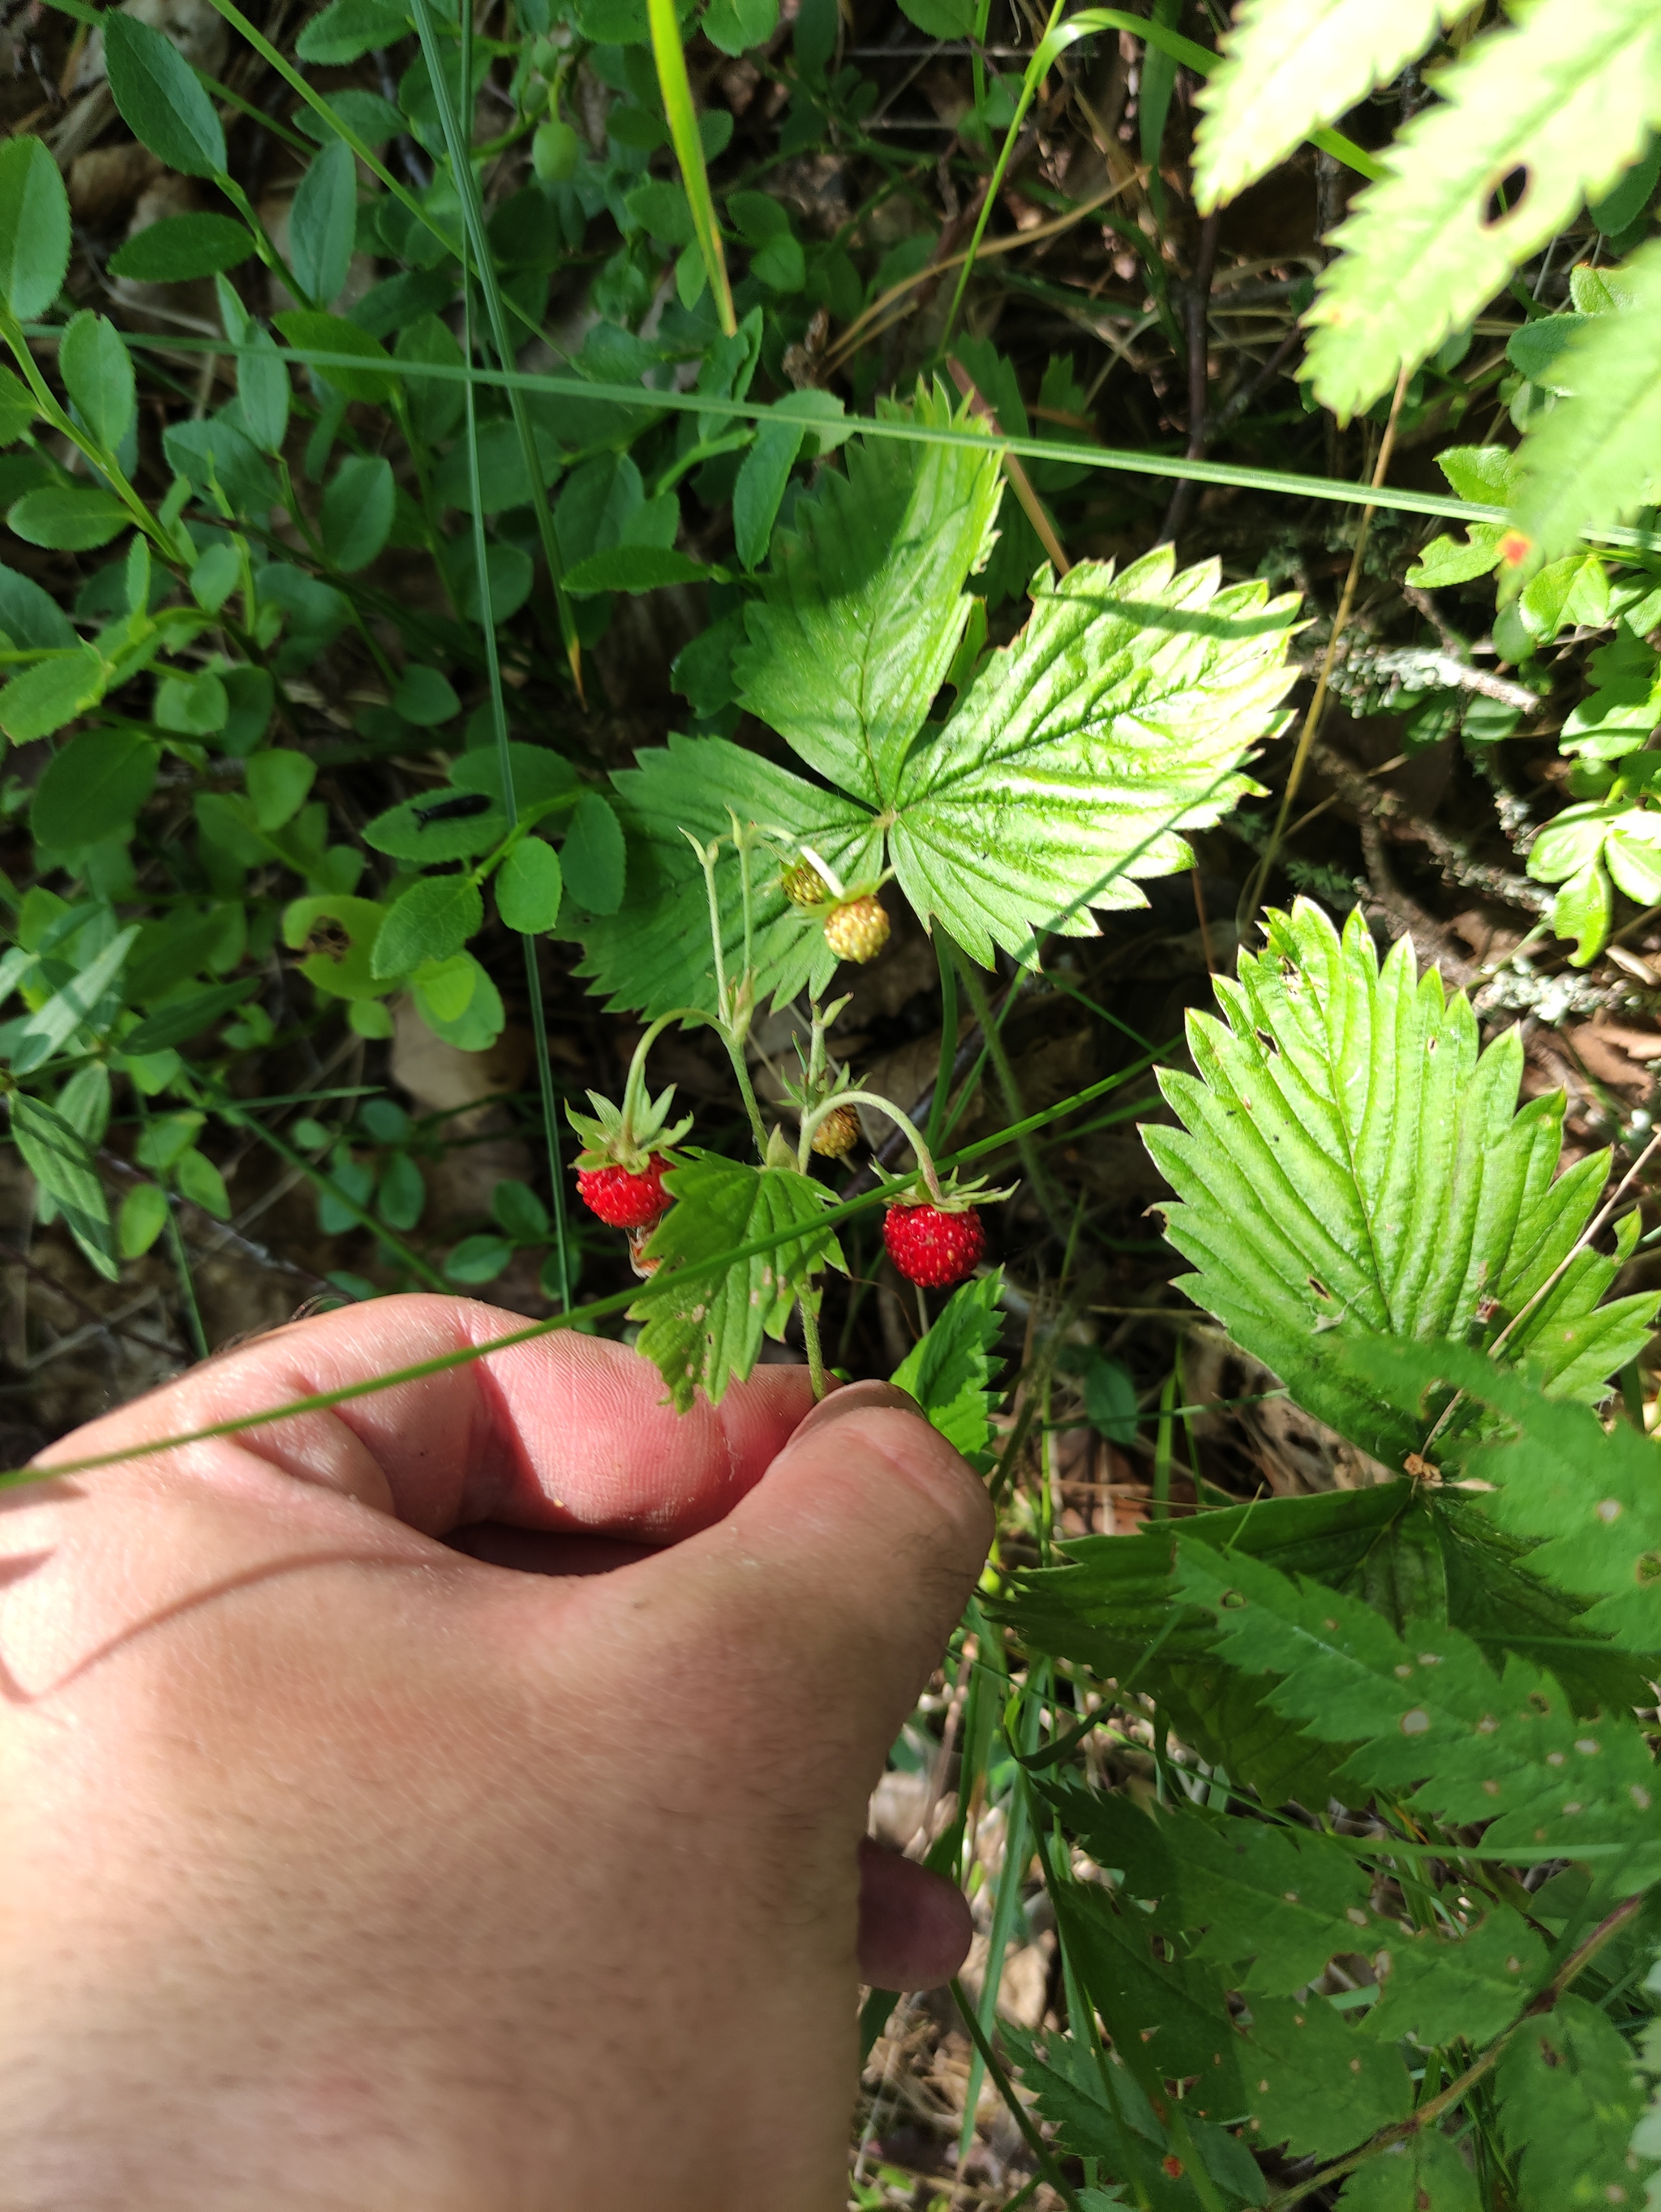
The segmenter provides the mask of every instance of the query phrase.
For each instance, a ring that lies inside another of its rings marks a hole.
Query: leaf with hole
[[[1421,107],[1396,136],[1384,178],[1360,192],[1333,240],[1339,251],[1318,280],[1306,359],[1315,396],[1345,420],[1390,392],[1400,370],[1426,360],[1450,333],[1467,326],[1518,267],[1620,176],[1646,146],[1649,126],[1661,112],[1661,19],[1650,0],[1543,0],[1468,44],[1437,81],[1437,100]]]

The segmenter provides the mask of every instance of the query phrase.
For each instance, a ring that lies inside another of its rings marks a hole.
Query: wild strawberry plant
[[[1657,344],[1661,46],[1635,0],[1494,10],[1354,0],[1244,0],[1231,26],[1171,6],[1026,19],[949,0],[900,0],[959,92],[948,150],[904,151],[852,19],[811,1],[522,0],[475,17],[428,0],[332,0],[284,46],[228,0],[202,12],[219,46],[61,0],[105,121],[175,197],[100,245],[68,136],[0,144],[0,481],[14,545],[0,571],[0,728],[10,742],[3,1081],[35,1223],[95,1297],[170,1259],[183,1325],[208,1349],[185,1225],[243,1233],[290,1183],[309,1189],[335,1294],[496,1284],[557,1326],[626,1329],[682,1407],[799,1346],[819,1388],[860,1359],[888,1369],[993,1485],[1004,1533],[943,1685],[932,1863],[982,1885],[989,1971],[963,2004],[970,2071],[959,2156],[989,2069],[1026,2146],[1008,2203],[1505,2212],[1657,2201],[1656,1449],[1641,1426],[1656,1294],[1644,1281],[1646,1108],[1591,1126],[1526,1073],[1545,990],[1606,975],[1660,901]],[[1312,858],[1293,808],[1331,695],[1488,792],[1524,874],[1440,848],[1460,887],[1520,906],[1534,933],[1467,998],[1411,952],[1375,806],[1355,856]],[[1270,1402],[1344,1443],[1359,1487],[1244,1499],[1208,1480],[1174,1355],[1150,1390],[1108,1345],[1121,1249],[1217,1325]],[[1250,185],[1317,181],[1324,241],[1234,261],[1308,337],[1303,406],[1269,410],[1277,355],[1210,391],[1229,305],[1208,295]],[[1138,981],[1110,933],[1194,865],[1193,929],[1218,1011],[1116,1044]],[[1060,1439],[1074,1425],[1151,1467],[1147,1526],[1062,1542]],[[1159,1237],[1103,1231],[1086,1162],[1155,1065],[1146,1145],[1162,1176]],[[1000,2017],[1000,1978],[1037,1872],[1052,1900],[1055,1972],[1036,2026]],[[437,1194],[494,1097],[520,1149],[455,1232]],[[605,698],[665,607],[691,608],[644,724]],[[1024,1082],[1082,1009],[1094,1057],[1034,1102]],[[870,1010],[907,960],[920,1034],[898,1040]],[[1254,852],[1236,915],[1207,904],[1231,837]],[[802,197],[815,164],[864,181],[847,219]],[[1120,398],[1157,345],[1156,424]],[[423,1104],[404,1078],[424,1053],[454,1092]],[[532,1073],[480,1076],[520,1034]],[[1299,673],[1314,699],[1287,761]]]

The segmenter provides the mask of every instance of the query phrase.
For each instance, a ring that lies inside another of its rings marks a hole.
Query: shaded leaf
[[[67,271],[71,243],[70,215],[67,193],[56,161],[40,138],[22,133],[0,145],[0,300],[17,321],[33,321],[44,316],[56,301]]]
[[[112,9],[101,21],[111,94],[132,133],[169,168],[186,175],[210,177],[226,171],[227,155],[222,128],[209,95],[177,48],[159,30],[130,15]]]

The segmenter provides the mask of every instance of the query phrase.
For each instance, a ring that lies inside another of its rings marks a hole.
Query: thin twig
[[[1270,840],[1243,894],[1238,918],[1244,929],[1261,902],[1262,892],[1281,843],[1292,807],[1323,714],[1332,672],[1355,597],[1375,507],[1370,501],[1363,507],[1348,572],[1311,701],[1305,714]],[[1404,362],[1399,375],[1390,410],[1371,482],[1371,489],[1378,490],[1385,481],[1393,452],[1397,426],[1409,379],[1409,365]]]
[[[1194,272],[1186,299],[1189,407],[1189,422],[1186,459],[1202,459],[1208,441],[1208,315],[1211,288],[1218,244],[1220,215],[1214,210],[1202,223]],[[1159,542],[1174,541],[1191,510],[1196,489],[1192,479],[1183,479],[1176,485],[1159,532]]]

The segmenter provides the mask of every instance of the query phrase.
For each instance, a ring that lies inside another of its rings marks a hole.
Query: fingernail
[[[794,1435],[797,1438],[847,1414],[878,1409],[899,1410],[922,1419],[921,1408],[913,1396],[894,1385],[877,1380],[867,1380],[839,1387],[817,1406],[800,1423]]]

